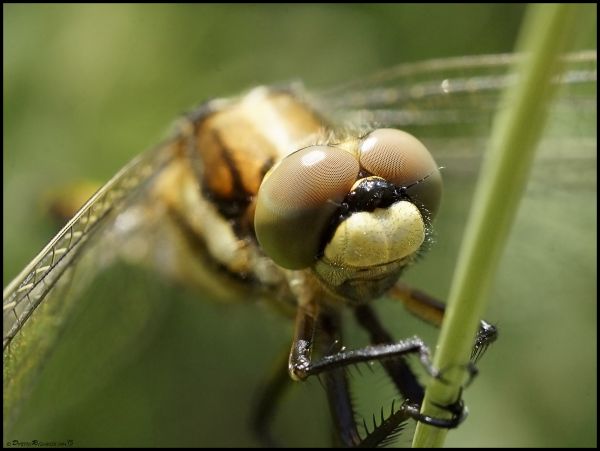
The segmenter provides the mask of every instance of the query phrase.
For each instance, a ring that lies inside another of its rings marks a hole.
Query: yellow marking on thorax
[[[270,142],[282,158],[304,146],[312,136],[320,132],[322,125],[314,113],[289,94],[285,93],[275,93],[264,87],[260,87],[253,90],[244,97],[240,105],[241,112],[253,126],[256,130],[260,130],[266,140]]]

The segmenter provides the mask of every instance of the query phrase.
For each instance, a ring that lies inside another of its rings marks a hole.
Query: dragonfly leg
[[[255,403],[252,414],[252,428],[261,444],[266,447],[276,447],[277,443],[271,435],[270,424],[285,390],[291,382],[287,369],[288,363],[288,356],[286,351],[283,359],[278,359],[273,369],[268,375]],[[353,447],[360,443],[361,439],[357,431],[354,416],[354,412],[349,391],[349,387],[345,370],[340,368],[325,373],[321,381],[327,393],[330,409],[336,432],[336,446]],[[318,344],[324,349],[330,350],[338,346],[341,341],[341,330],[339,326],[339,317],[331,315],[322,315],[319,330],[324,331]]]
[[[335,437],[337,441],[333,443],[335,447],[363,447],[372,448],[384,445],[392,439],[402,430],[404,425],[409,419],[414,417],[414,409],[409,409],[407,404],[395,409],[393,401],[389,415],[385,415],[382,407],[379,421],[374,419],[371,427],[363,420],[364,433],[361,435],[358,430],[348,384],[347,372],[345,368],[337,368],[324,373],[325,387],[327,391],[330,408],[336,431]],[[417,408],[416,415],[420,415]]]
[[[322,374],[325,390],[326,388],[332,419],[335,427],[334,446],[339,447],[376,447],[384,444],[398,432],[402,430],[403,424],[411,417],[401,408],[395,410],[393,402],[389,415],[384,418],[383,408],[380,414],[380,419],[378,423],[374,422],[370,428],[363,419],[364,434],[361,435],[358,431],[355,411],[350,393],[347,368],[337,368]],[[319,338],[320,347],[330,352],[342,343],[342,332],[339,315],[322,315],[320,319]]]
[[[411,288],[404,284],[399,282],[392,289],[389,293],[389,296],[402,302],[411,314],[432,325],[440,328],[445,311],[446,305],[437,299],[421,291]],[[497,340],[498,334],[497,327],[483,320],[481,320],[480,325],[471,354],[471,362],[476,363],[486,351],[490,344]],[[476,373],[475,365],[469,365],[468,369],[472,378]]]
[[[420,408],[424,395],[424,389],[413,372],[408,365],[404,358],[394,358],[392,359],[385,359],[380,362],[405,400],[400,409],[404,411],[406,416],[421,422],[443,428],[455,428],[466,418],[467,412],[460,395],[457,401],[448,406],[438,406],[452,413],[452,418],[446,419],[436,418],[420,414]],[[366,304],[355,308],[355,316],[358,322],[368,333],[372,344],[394,343],[393,337],[384,328],[371,307]]]
[[[404,358],[396,359],[384,359],[381,363],[403,397],[409,402],[420,404],[424,396],[424,389]],[[366,305],[355,308],[355,317],[358,323],[369,335],[371,344],[375,345],[380,344],[389,344],[394,343],[394,339],[383,327],[372,308]]]
[[[289,387],[291,383],[287,369],[288,359],[287,349],[276,361],[272,369],[269,373],[261,388],[258,389],[258,393],[252,410],[251,419],[251,428],[261,444],[265,447],[278,447],[276,441],[271,437],[270,424],[273,417],[285,391]]]
[[[315,362],[311,360],[315,330],[318,319],[319,309],[316,303],[310,303],[298,309],[295,328],[295,334],[289,359],[289,368],[290,376],[295,380],[303,380],[312,375],[362,362],[374,361],[406,355],[417,354],[423,366],[430,376],[439,378],[439,373],[431,364],[429,349],[419,337],[414,337],[393,343],[381,343],[355,350],[338,352],[322,357]]]
[[[359,443],[361,439],[358,433],[355,421],[355,412],[350,393],[347,373],[344,368],[338,368],[324,373],[322,381],[326,391],[331,414],[335,429],[334,440],[334,447],[355,447]],[[320,322],[321,341],[319,340],[322,348],[330,352],[335,348],[338,352],[342,341],[342,333],[339,315],[332,314],[330,315],[323,315],[319,318]]]
[[[346,371],[342,368],[337,368],[324,373],[323,377],[324,385],[327,393],[327,397],[333,423],[335,428],[334,441],[334,447],[355,447],[361,440],[358,432],[356,426],[353,406],[349,390],[349,384]]]
[[[289,366],[290,375],[296,380],[304,380],[309,376],[326,372],[362,362],[377,361],[381,362],[392,361],[400,361],[402,357],[414,354],[418,355],[423,366],[432,377],[440,377],[439,372],[432,366],[427,346],[420,338],[415,337],[395,342],[388,342],[392,339],[376,320],[369,319],[365,313],[363,320],[372,323],[370,330],[372,339],[374,338],[375,344],[360,349],[349,351],[342,351],[322,357],[314,362],[311,358],[315,331],[319,315],[319,306],[315,303],[308,303],[298,310],[296,321],[296,332],[290,353]],[[402,387],[401,391],[413,390],[415,399],[403,405],[401,409],[410,416],[420,421],[442,427],[456,427],[458,420],[454,417],[450,420],[434,419],[421,415],[418,408],[423,398],[423,389],[419,387],[417,380],[405,363],[387,364],[397,384]],[[405,383],[402,377],[407,377],[410,383]]]
[[[315,331],[319,315],[319,305],[315,302],[307,302],[297,312],[295,334],[289,361],[289,373],[294,380],[302,380],[310,376],[361,362],[380,361],[406,400],[401,409],[408,415],[418,421],[439,427],[454,428],[463,421],[468,413],[460,397],[450,405],[441,407],[453,414],[450,419],[434,418],[420,414],[420,407],[424,394],[422,387],[402,357],[417,354],[421,363],[429,375],[443,381],[443,373],[434,368],[431,362],[429,349],[419,337],[414,337],[395,342],[383,328],[370,308],[358,308],[357,318],[363,327],[370,333],[373,345],[355,350],[338,352],[320,358],[313,362],[311,358]],[[444,312],[444,304],[416,290],[398,288],[391,294],[401,299],[413,314],[434,325],[440,325]],[[466,367],[469,372],[469,383],[477,372],[474,363],[497,336],[495,327],[486,322],[482,321],[472,355],[472,359]]]

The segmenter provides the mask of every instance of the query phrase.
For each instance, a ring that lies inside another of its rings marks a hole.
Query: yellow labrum
[[[378,208],[371,212],[359,212],[353,214],[338,226],[333,237],[325,249],[325,257],[331,261],[343,266],[362,267],[384,264],[401,259],[416,252],[423,242],[425,235],[425,225],[419,209],[412,203],[400,200],[387,208]]]

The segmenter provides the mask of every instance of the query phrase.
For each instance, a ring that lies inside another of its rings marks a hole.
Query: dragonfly
[[[31,385],[60,338],[61,332],[91,278],[118,260],[141,263],[176,281],[223,298],[247,298],[247,280],[268,272],[269,260],[258,260],[249,268],[241,240],[220,240],[208,237],[231,236],[237,232],[210,218],[207,212],[216,210],[230,220],[248,207],[253,200],[243,195],[240,185],[254,184],[254,193],[273,162],[258,159],[244,163],[257,174],[249,180],[217,172],[224,162],[196,161],[189,147],[211,147],[211,135],[203,135],[208,142],[191,142],[189,136],[197,136],[195,128],[214,112],[224,109],[239,99],[211,101],[183,119],[171,139],[133,160],[95,194],[63,229],[4,291],[4,306],[5,404],[19,406],[26,391],[15,387]],[[486,133],[493,113],[503,106],[498,103],[500,90],[514,81],[509,70],[517,55],[491,55],[429,61],[399,66],[371,77],[312,94],[300,86],[291,86],[281,90],[283,98],[301,99],[315,114],[301,113],[301,123],[338,123],[339,134],[302,141],[302,136],[312,134],[303,129],[295,141],[296,149],[327,142],[352,147],[356,141],[343,136],[367,137],[372,129],[395,127],[410,131],[430,148],[447,184],[460,187],[465,174],[476,172],[485,146]],[[574,155],[564,155],[561,145],[543,142],[539,159],[529,187],[529,197],[535,199],[542,192],[567,186],[576,193],[589,194],[589,162],[595,159],[595,141],[585,129]],[[555,107],[555,120],[562,120],[576,109],[578,118],[595,117],[595,105],[588,91],[596,85],[595,52],[583,52],[566,57],[567,70],[559,81],[565,89]],[[281,91],[259,88],[242,97],[250,109],[263,107],[256,99]],[[289,293],[278,293],[275,307],[287,315],[298,307]],[[198,196],[198,186],[182,167],[212,183],[212,197]],[[182,204],[197,206],[200,217],[210,221],[204,224],[189,223],[182,216]],[[228,278],[220,280],[207,272],[206,267],[229,267]],[[222,256],[220,261],[197,259],[198,252],[189,254],[190,242],[205,254]],[[575,165],[580,170],[559,171],[564,164]],[[285,236],[283,240],[293,244],[295,236]],[[427,238],[438,243],[442,241],[442,236]],[[305,245],[310,238],[296,237]],[[333,338],[330,347],[340,344]],[[312,282],[303,280],[301,287]],[[268,278],[259,282],[262,288]],[[186,195],[194,199],[189,204]]]

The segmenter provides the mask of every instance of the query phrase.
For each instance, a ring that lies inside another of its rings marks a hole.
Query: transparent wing
[[[522,56],[511,54],[469,56],[425,61],[400,65],[361,80],[348,83],[321,92],[320,106],[344,122],[370,123],[409,128],[448,125],[489,124],[490,117],[498,108],[498,96],[505,87],[515,82],[515,76],[509,70]],[[583,51],[564,56],[565,72],[557,82],[566,85],[588,85],[596,83],[596,51]],[[592,107],[592,97],[587,97],[588,108]]]
[[[3,298],[4,397],[5,425],[9,424],[18,414],[23,400],[27,397],[33,381],[42,369],[78,300],[78,295],[93,279],[98,272],[111,264],[120,256],[133,235],[140,234],[150,239],[152,235],[147,231],[153,227],[148,204],[152,200],[151,189],[156,178],[176,160],[180,138],[176,137],[154,149],[135,158],[94,194],[65,226],[17,277],[4,289]],[[129,322],[129,329],[133,329],[139,321]],[[111,323],[119,323],[114,318]]]
[[[141,155],[132,161],[96,192],[55,237],[5,289],[3,293],[3,348],[6,348],[36,308],[53,289],[67,269],[71,268],[87,242],[100,230],[107,225],[108,219],[115,218],[111,214],[147,185],[175,156],[176,147],[169,143],[149,152]]]

